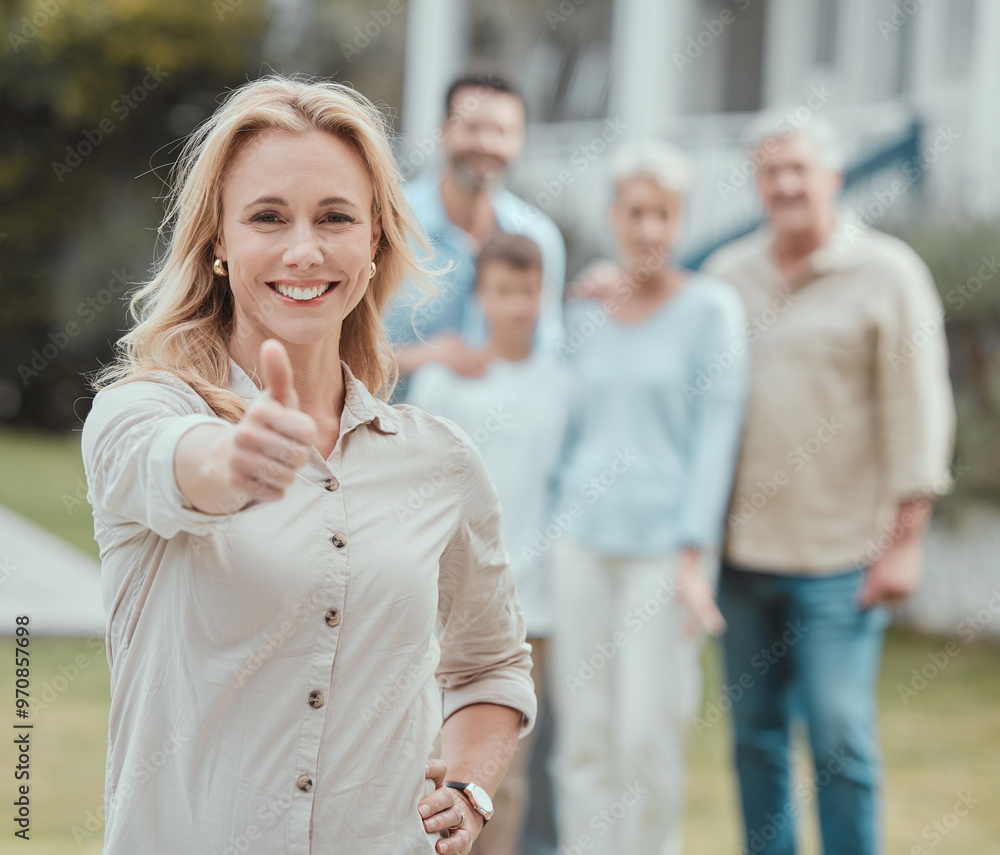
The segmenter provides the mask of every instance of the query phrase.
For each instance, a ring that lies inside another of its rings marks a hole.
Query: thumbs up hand
[[[297,470],[307,462],[310,448],[316,438],[316,424],[310,416],[298,410],[298,397],[294,388],[291,363],[284,347],[280,342],[270,339],[263,343],[260,354],[264,391],[252,404],[244,417],[231,432],[223,449],[225,477],[228,485],[250,498],[273,500],[282,498],[286,490],[294,481]]]

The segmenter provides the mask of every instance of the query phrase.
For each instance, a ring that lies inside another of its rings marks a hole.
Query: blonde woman
[[[136,325],[119,343],[118,359],[99,376],[94,404],[83,431],[83,451],[101,556],[112,696],[107,773],[105,854],[366,852],[390,854],[467,852],[491,812],[490,798],[535,710],[525,632],[499,531],[498,497],[468,436],[412,407],[387,405],[395,373],[381,326],[381,313],[405,277],[422,273],[410,247],[419,234],[401,193],[382,117],[369,101],[345,86],[272,77],[244,85],[189,140],[180,158],[165,226],[167,249],[155,277],[132,299]],[[428,760],[439,731],[442,757]]]

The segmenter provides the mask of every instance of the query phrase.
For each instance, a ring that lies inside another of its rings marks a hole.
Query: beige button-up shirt
[[[173,476],[176,443],[193,426],[218,420],[191,387],[165,373],[100,391],[83,430],[83,453],[101,558],[112,697],[106,782],[106,855],[234,855],[238,853],[432,853],[438,835],[424,832],[416,804],[435,786],[423,774],[443,719],[464,705],[488,701],[523,711],[525,732],[535,715],[529,648],[499,527],[499,501],[472,441],[452,424],[409,406],[391,406],[374,398],[344,364],[346,395],[338,442],[327,461],[315,450],[282,500],[256,504],[229,516],[206,515],[187,506]],[[251,379],[232,362],[230,388],[249,400],[259,393]]]
[[[726,555],[732,563],[750,568],[787,573],[830,573],[874,560],[889,541],[898,502],[919,496],[940,494],[948,489],[955,415],[948,373],[943,309],[928,268],[911,248],[897,239],[842,219],[829,242],[812,254],[810,272],[794,283],[787,283],[774,258],[769,232],[761,230],[720,250],[706,263],[706,270],[737,285],[747,305],[753,364],[752,396],[728,519]]]

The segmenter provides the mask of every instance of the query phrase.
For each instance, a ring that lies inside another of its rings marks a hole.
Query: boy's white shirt
[[[513,571],[529,637],[546,637],[551,631],[547,563],[557,523],[550,514],[551,485],[560,457],[570,411],[570,389],[568,372],[556,358],[536,352],[523,361],[495,360],[482,378],[461,377],[439,363],[428,363],[412,375],[406,402],[453,422],[471,436],[499,493],[502,508],[501,529]]]

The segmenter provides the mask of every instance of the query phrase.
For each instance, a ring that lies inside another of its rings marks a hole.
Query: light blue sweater
[[[562,349],[572,372],[575,401],[558,480],[556,511],[569,521],[568,536],[610,554],[643,555],[675,551],[687,546],[709,549],[719,546],[736,463],[750,380],[746,314],[739,294],[727,282],[694,273],[680,290],[652,315],[635,324],[620,323],[597,301],[581,301],[568,306],[566,342]]]

